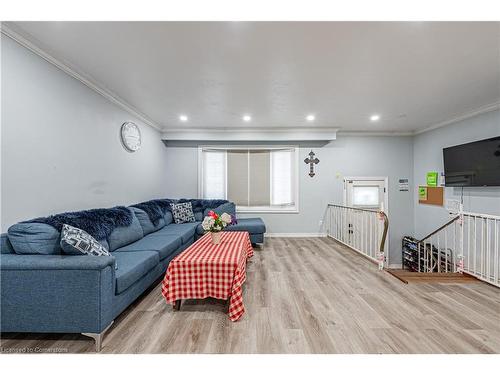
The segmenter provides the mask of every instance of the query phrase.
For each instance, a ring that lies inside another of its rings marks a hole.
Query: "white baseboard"
[[[308,237],[327,237],[326,233],[265,233],[264,237],[289,237],[293,238]]]

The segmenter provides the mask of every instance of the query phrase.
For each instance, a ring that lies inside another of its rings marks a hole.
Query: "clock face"
[[[121,130],[121,139],[124,146],[129,152],[134,152],[140,149],[141,145],[141,134],[139,129],[137,125],[131,122],[127,122],[122,125]]]

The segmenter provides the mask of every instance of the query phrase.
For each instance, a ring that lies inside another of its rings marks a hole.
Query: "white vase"
[[[213,244],[217,245],[220,244],[221,240],[221,232],[211,232],[211,236]]]

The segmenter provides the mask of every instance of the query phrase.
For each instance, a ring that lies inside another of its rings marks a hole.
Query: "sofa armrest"
[[[101,270],[107,267],[114,267],[115,259],[113,256],[108,256],[68,255],[64,256],[58,255],[29,255],[3,254],[0,257],[0,269],[2,270]]]
[[[87,332],[98,333],[104,330],[112,321],[112,307],[115,285],[114,257],[32,255],[0,254],[0,282],[1,332]]]

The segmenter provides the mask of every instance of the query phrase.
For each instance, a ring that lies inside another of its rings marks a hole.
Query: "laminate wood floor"
[[[164,302],[159,284],[149,290],[116,319],[115,323],[104,338],[102,353],[500,353],[500,290],[484,283],[460,284],[404,284],[386,272],[378,271],[374,264],[342,245],[329,238],[268,238],[264,247],[255,249],[255,254],[248,264],[244,296],[246,312],[240,321],[233,323],[227,318],[225,302],[213,300],[185,301],[178,312]],[[77,334],[4,334],[1,339],[2,353],[13,352],[29,348],[36,352],[49,352],[94,353],[93,340]]]

